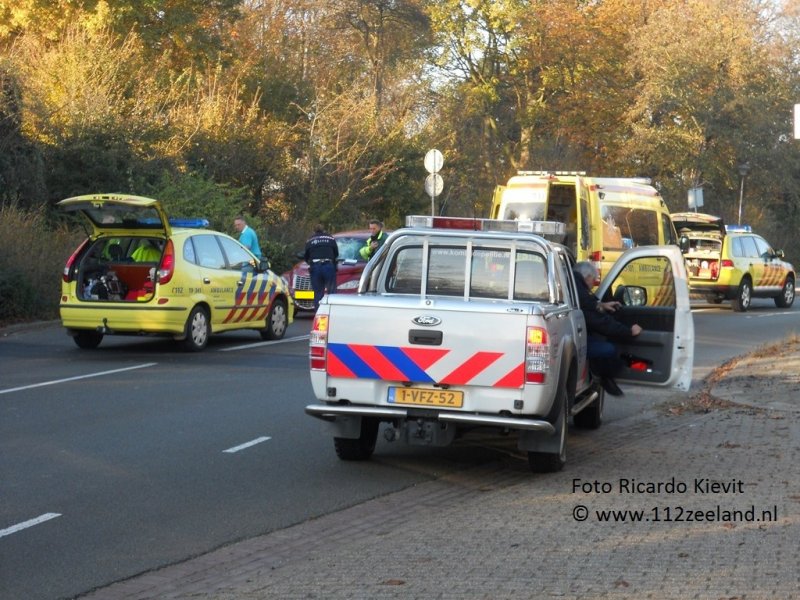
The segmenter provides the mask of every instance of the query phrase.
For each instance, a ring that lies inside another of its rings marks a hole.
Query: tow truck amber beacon
[[[386,440],[441,447],[472,431],[491,429],[518,435],[518,447],[526,453],[532,470],[539,472],[559,471],[567,461],[567,425],[594,430],[603,423],[604,389],[590,376],[586,355],[586,325],[578,301],[569,250],[558,242],[566,231],[562,222],[514,221],[447,217],[409,216],[405,228],[393,232],[364,270],[357,294],[325,296],[312,324],[309,347],[311,384],[318,403],[305,407],[308,414],[327,422],[337,455],[344,460],[364,460],[374,453],[381,423]],[[632,384],[669,386],[688,391],[692,374],[694,334],[683,258],[677,246],[649,246],[628,249],[607,273],[598,294],[622,302],[621,321],[642,324],[643,334],[617,344],[628,359],[618,380]],[[643,284],[631,275],[641,272],[649,274]],[[382,331],[379,344],[372,332]]]

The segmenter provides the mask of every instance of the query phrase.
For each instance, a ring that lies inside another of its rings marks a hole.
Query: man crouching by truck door
[[[337,242],[334,237],[325,232],[322,224],[317,224],[311,237],[307,240],[304,255],[304,260],[309,266],[311,284],[314,294],[314,310],[318,309],[319,303],[325,292],[332,293],[336,292],[336,280],[337,260],[339,255]]]
[[[607,337],[634,337],[640,334],[642,329],[637,323],[629,327],[615,319],[612,315],[621,305],[618,301],[601,302],[590,290],[599,276],[595,265],[588,261],[577,262],[574,268],[580,306],[585,318],[587,329],[587,357],[593,374],[599,377],[606,392],[615,396],[624,395],[614,379],[624,365],[615,345]]]

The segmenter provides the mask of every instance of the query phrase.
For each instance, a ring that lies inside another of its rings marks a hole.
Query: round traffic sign
[[[425,189],[426,193],[430,196],[437,196],[442,193],[443,187],[443,178],[437,173],[431,173],[426,177],[425,184]]]
[[[424,160],[424,166],[429,173],[436,173],[441,170],[443,163],[443,155],[438,149],[431,149],[426,154]]]

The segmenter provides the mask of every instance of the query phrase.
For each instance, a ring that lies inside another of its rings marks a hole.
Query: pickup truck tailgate
[[[396,298],[368,298],[370,311],[359,310],[360,297],[350,297],[346,301],[332,300],[329,318],[327,375],[334,378],[380,380],[417,384],[460,386],[481,386],[493,388],[522,388],[524,377],[525,343],[524,334],[529,311],[509,312],[506,307],[499,309],[490,302],[439,301],[435,305],[421,306],[419,300]],[[380,309],[381,301],[387,301],[384,310]]]

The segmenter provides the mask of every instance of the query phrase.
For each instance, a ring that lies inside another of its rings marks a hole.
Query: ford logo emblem
[[[441,320],[438,317],[423,315],[422,316],[418,316],[412,319],[413,323],[420,326],[435,326],[441,324]]]

